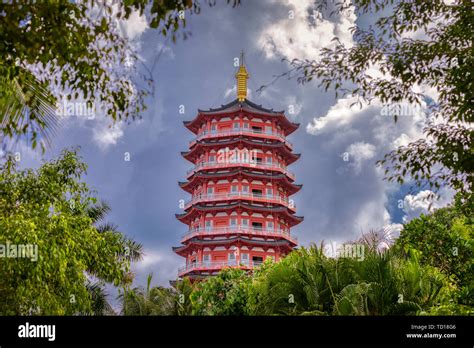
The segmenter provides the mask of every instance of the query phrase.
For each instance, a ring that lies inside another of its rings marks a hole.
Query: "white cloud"
[[[352,121],[360,115],[366,112],[371,106],[366,103],[362,103],[362,107],[354,105],[357,101],[357,97],[347,97],[336,100],[338,101],[328,110],[325,116],[319,117],[315,117],[306,127],[306,131],[310,134],[315,135],[333,132],[340,129],[341,127],[350,126]]]
[[[119,21],[119,25],[122,31],[122,34],[131,40],[139,38],[149,27],[146,19],[145,15],[140,15],[139,11],[133,11],[130,15],[128,19]]]
[[[98,124],[93,130],[93,139],[96,144],[103,150],[109,149],[108,148],[113,145],[116,145],[119,139],[124,135],[123,126],[123,122],[118,122],[112,125],[109,125],[105,122]]]
[[[403,133],[399,136],[399,137],[395,139],[393,143],[396,148],[401,147],[399,146],[404,146],[408,145],[411,141],[412,140],[407,134]]]
[[[376,230],[380,228],[381,218],[382,217],[378,212],[379,210],[382,211],[380,208],[380,202],[376,200],[366,200],[361,202],[358,210],[354,217],[354,225],[357,232],[362,233],[366,232],[370,230]],[[376,217],[375,215],[380,215]]]
[[[324,115],[312,119],[307,125],[306,130],[308,134],[315,135],[313,145],[319,149],[315,161],[314,167],[318,172],[318,176],[312,184],[305,183],[305,189],[311,188],[317,196],[307,205],[318,206],[319,212],[304,212],[305,218],[323,239],[333,241],[344,241],[357,239],[361,234],[369,231],[382,229],[386,232],[388,245],[398,236],[402,226],[392,221],[387,211],[390,196],[400,188],[395,185],[383,180],[383,171],[375,166],[375,162],[397,146],[421,136],[425,120],[417,117],[400,117],[396,124],[393,118],[381,115],[382,105],[378,101],[351,106],[358,99],[348,96],[337,100]],[[312,232],[308,239],[315,239],[316,235]],[[344,161],[345,152],[348,160]]]
[[[160,253],[156,251],[150,250],[145,250],[144,252],[144,256],[142,260],[136,263],[135,267],[137,268],[135,269],[142,269],[151,267],[156,266],[159,262],[163,260],[163,255]]]
[[[177,271],[180,266],[183,266],[184,259],[181,257],[171,252],[171,246],[166,246],[162,248],[149,248],[144,250],[144,256],[142,260],[133,265],[133,270],[137,275],[137,279],[135,279],[135,283],[144,284],[146,278],[149,273],[153,273],[153,283],[156,283],[162,286],[169,286],[169,281],[177,279]]]
[[[319,54],[320,48],[331,46],[335,43],[330,41],[336,36],[340,38],[342,42],[348,46],[353,45],[352,36],[349,28],[353,26],[357,17],[354,13],[353,7],[335,17],[330,20],[321,18],[320,13],[314,10],[314,0],[299,0],[297,1],[287,0],[282,3],[288,8],[287,15],[282,19],[276,21],[265,28],[258,37],[258,44],[263,48],[267,58],[273,58],[281,55],[290,59],[296,58],[305,59],[315,59]],[[277,4],[282,5],[281,0]]]
[[[403,210],[406,214],[403,218],[403,222],[408,222],[413,219],[418,217],[422,214],[427,214],[432,212],[437,209],[447,206],[452,200],[454,196],[454,192],[449,189],[443,189],[439,191],[439,196],[437,199],[431,190],[424,190],[419,192],[415,195],[408,194],[404,197],[403,206]]]
[[[360,173],[363,165],[368,165],[367,161],[374,158],[376,154],[376,149],[374,145],[367,143],[361,142],[357,142],[350,145],[346,150],[349,155],[350,164],[354,169],[356,174]]]
[[[387,242],[387,246],[391,245],[399,236],[401,231],[403,227],[403,224],[397,223],[393,223],[390,215],[388,211],[386,210],[385,209],[384,216],[384,221],[383,232],[385,236],[385,238]]]

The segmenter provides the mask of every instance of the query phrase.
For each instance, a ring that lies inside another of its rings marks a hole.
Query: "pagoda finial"
[[[240,64],[239,69],[236,75],[235,75],[237,82],[237,97],[239,101],[243,101],[246,99],[247,95],[247,80],[249,76],[244,64],[244,53],[242,49],[240,60]]]

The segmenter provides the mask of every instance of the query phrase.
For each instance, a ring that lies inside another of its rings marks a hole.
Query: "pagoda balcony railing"
[[[277,195],[259,194],[247,192],[232,192],[228,193],[212,194],[202,195],[198,195],[194,197],[190,200],[185,203],[184,209],[188,208],[192,205],[196,203],[211,202],[218,201],[222,201],[236,199],[245,199],[252,200],[260,202],[268,203],[281,204],[287,207],[293,211],[295,211],[296,207],[293,200],[288,200],[287,198]]]
[[[223,261],[219,262],[213,261],[202,261],[190,263],[178,269],[178,276],[182,276],[187,273],[193,271],[216,271],[220,270],[224,268],[232,267],[236,268],[251,269],[260,266],[263,262],[259,261],[245,260],[241,260],[238,262],[235,260],[231,260],[227,261]]]
[[[293,149],[293,144],[287,140],[284,136],[275,132],[261,131],[251,129],[240,128],[236,129],[222,131],[204,131],[192,140],[190,142],[189,146],[193,146],[196,141],[209,138],[228,136],[237,135],[246,135],[253,136],[257,135],[259,136],[264,135],[264,136],[277,139],[283,142],[291,149]]]
[[[253,161],[234,161],[233,160],[220,162],[216,161],[214,162],[203,162],[199,163],[192,169],[187,171],[187,177],[189,178],[192,174],[201,169],[211,169],[228,168],[233,167],[240,166],[257,169],[268,170],[275,170],[279,171],[283,173],[293,180],[295,179],[294,173],[290,171],[284,166],[280,164],[272,163],[261,163]]]
[[[234,225],[236,226],[216,227],[210,227],[198,228],[190,229],[187,233],[182,236],[181,243],[187,240],[196,236],[220,235],[231,234],[246,234],[255,236],[272,237],[276,238],[279,237],[283,237],[297,244],[297,237],[286,230],[278,229],[263,228],[259,228],[242,225]]]

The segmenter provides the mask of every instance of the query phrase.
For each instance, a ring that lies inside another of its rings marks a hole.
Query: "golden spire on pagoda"
[[[244,55],[243,50],[241,53],[239,70],[238,71],[235,76],[237,81],[237,97],[239,101],[243,101],[246,99],[247,95],[247,80],[249,77],[248,73],[244,65]]]

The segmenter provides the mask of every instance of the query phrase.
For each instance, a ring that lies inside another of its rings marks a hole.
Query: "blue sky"
[[[122,32],[133,42],[144,65],[151,67],[156,56],[162,52],[153,72],[155,94],[147,99],[148,108],[136,122],[112,124],[101,116],[91,119],[66,118],[62,121],[60,132],[45,157],[53,157],[66,147],[81,145],[81,154],[89,167],[86,181],[113,207],[108,219],[119,226],[120,230],[144,245],[146,255],[143,261],[135,266],[137,284],[144,284],[147,273],[154,272],[154,284],[166,285],[177,276],[177,268],[185,262],[171,251],[171,247],[178,244],[187,227],[175,219],[175,213],[180,213],[179,200],[189,197],[176,183],[185,180],[185,173],[192,165],[180,156],[194,135],[183,126],[182,121],[192,119],[200,109],[220,106],[234,99],[234,59],[244,50],[249,74],[250,100],[265,107],[287,111],[287,117],[302,125],[289,139],[302,156],[290,169],[296,173],[296,182],[304,185],[302,190],[294,196],[298,215],[305,216],[305,221],[293,229],[301,244],[354,240],[362,232],[385,227],[395,237],[403,219],[410,219],[425,211],[428,204],[422,200],[426,192],[409,195],[407,189],[385,182],[381,170],[375,167],[375,161],[394,148],[420,136],[424,121],[422,116],[405,117],[394,123],[392,118],[381,115],[381,105],[374,103],[360,108],[350,108],[351,97],[337,99],[333,91],[325,92],[314,82],[302,86],[294,79],[281,78],[258,95],[256,89],[290,68],[281,58],[317,58],[320,50],[337,34],[347,45],[353,44],[349,29],[355,23],[366,25],[373,22],[373,18],[359,17],[353,13],[340,14],[332,18],[315,19],[311,1],[244,1],[238,9],[224,4],[209,8],[205,4],[201,14],[187,17],[187,29],[193,34],[186,40],[180,40],[175,44],[168,42],[155,31],[147,28],[146,21],[135,14],[128,21],[121,23]],[[21,145],[23,166],[38,166],[40,156]],[[447,192],[436,205],[444,205],[450,199]],[[178,113],[180,105],[184,105],[185,114]],[[130,161],[124,161],[125,153],[130,153]],[[432,91],[426,90],[427,96],[432,96]]]

